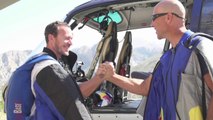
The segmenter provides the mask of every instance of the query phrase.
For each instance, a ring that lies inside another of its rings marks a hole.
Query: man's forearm
[[[107,81],[109,81],[126,90],[139,95],[143,95],[146,96],[148,94],[149,86],[151,78],[150,76],[147,80],[138,79],[128,78],[127,78],[117,74],[115,74]]]
[[[208,107],[207,116],[207,120],[213,120],[213,96],[212,96],[209,103]],[[210,74],[205,74],[204,77],[204,79],[208,87],[209,89],[210,87],[210,89],[213,93],[213,84]]]
[[[213,97],[211,97],[211,98],[208,109],[207,116],[207,120],[213,120]]]
[[[84,98],[85,98],[91,95],[98,87],[102,82],[102,81],[99,76],[94,76],[93,78],[87,81],[80,84],[79,85],[81,92]]]

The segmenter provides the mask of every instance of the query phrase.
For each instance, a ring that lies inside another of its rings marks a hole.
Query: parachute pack
[[[32,57],[28,60],[22,65],[14,71],[11,77],[10,77],[8,85],[4,92],[5,104],[5,111],[7,114],[7,119],[10,120],[22,120],[29,119],[29,118],[34,101],[34,96],[31,90],[31,72],[35,64],[42,61],[47,60],[54,60],[53,58],[46,54],[39,54]]]
[[[205,83],[203,79],[202,81],[202,107],[203,115],[203,119],[206,119],[207,111],[206,100],[205,87]],[[209,40],[213,41],[213,36],[209,35],[210,34],[200,33],[194,33],[194,35],[193,33],[187,41],[185,45],[186,47],[190,48],[190,43],[192,42],[193,38],[198,37],[196,36],[208,38]],[[213,74],[212,67],[212,64],[204,57],[205,60],[209,67],[210,65],[211,67],[208,69],[211,71],[209,71],[212,76]],[[196,50],[198,53],[202,55],[199,50]],[[202,41],[202,38],[201,39]]]
[[[193,108],[198,106],[199,108],[194,111],[199,117],[200,118],[206,119],[207,107],[208,103],[210,99],[209,94],[210,93],[208,88],[204,88],[206,87],[204,80],[202,79],[202,75],[201,71],[203,66],[197,65],[204,62],[207,66],[210,75],[212,76],[212,58],[210,54],[209,54],[211,49],[212,48],[208,47],[213,45],[212,41],[213,39],[210,35],[202,33],[192,33],[188,39],[181,41],[181,44],[175,49],[175,53],[172,55],[173,49],[167,52],[161,57],[160,64],[156,64],[157,68],[164,66],[170,61],[173,64],[167,67],[164,67],[164,70],[160,69],[155,69],[153,74],[152,83],[151,85],[153,85],[150,90],[147,100],[144,115],[144,119],[155,119],[159,118],[159,112],[161,111],[161,118],[166,119],[182,119],[184,118],[189,119],[194,115],[189,115],[189,109],[191,113],[191,111],[195,109]],[[161,83],[163,87],[158,87],[158,89],[162,93],[168,93],[164,96],[156,96],[154,88]],[[162,74],[169,78],[173,77],[169,84],[172,84],[167,87],[167,83],[162,83],[167,79],[162,79]],[[188,76],[193,75],[199,76],[198,80]],[[161,105],[160,101],[166,99],[166,103]],[[166,74],[164,71],[168,71],[171,67],[173,69]],[[173,105],[166,106],[165,104],[172,104],[177,104],[177,106]],[[168,59],[175,56],[179,59]],[[157,106],[159,107],[153,110],[153,106]],[[180,78],[174,77],[172,76],[177,76],[180,75]],[[167,97],[170,95],[174,95],[174,97]],[[165,85],[167,88],[167,92],[164,88]],[[190,95],[190,93],[195,93],[195,95]],[[199,99],[195,97],[195,96],[201,97]],[[167,109],[171,110],[166,112],[163,110],[169,110]],[[200,59],[204,59],[201,62]],[[193,74],[187,74],[191,72]],[[159,77],[161,79],[155,79]],[[184,37],[187,38],[186,34]],[[167,102],[170,100],[170,103]],[[144,111],[140,111],[141,113]],[[176,84],[177,86],[173,85]]]

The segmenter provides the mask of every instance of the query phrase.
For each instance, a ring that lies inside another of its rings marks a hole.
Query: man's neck
[[[44,47],[43,50],[43,52],[47,53],[49,55],[55,59],[57,60],[57,57],[53,51],[47,47]]]

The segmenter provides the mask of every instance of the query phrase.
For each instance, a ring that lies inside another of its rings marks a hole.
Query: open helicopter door
[[[99,63],[103,63],[103,62],[107,61],[115,63],[115,59],[117,54],[118,48],[117,30],[117,26],[115,22],[111,21],[108,27],[107,30],[105,37],[106,35],[106,40],[104,41],[103,46],[100,57]],[[100,90],[103,91],[109,92],[112,96],[113,97],[113,101],[115,100],[114,89],[114,85],[111,83],[107,81],[106,81],[100,86]]]
[[[123,45],[120,52],[117,63],[116,68],[116,73],[123,76],[128,77],[130,77],[130,60],[132,53],[132,35],[130,31],[128,31],[125,33]],[[115,99],[114,103],[121,103],[125,101],[126,99],[127,101],[127,91],[117,86],[115,86],[114,91],[114,99]]]
[[[105,27],[104,28],[102,25],[100,29],[103,35],[102,39],[101,40],[98,44],[96,49],[96,53],[94,57],[91,65],[88,72],[87,72],[86,76],[89,80],[91,78],[93,74],[98,62],[101,63],[106,62],[104,61],[109,61],[115,63],[114,61],[116,57],[118,49],[117,31],[117,26],[115,22],[111,21],[108,26],[108,21],[103,21],[105,25],[104,25]],[[93,100],[88,102],[92,102],[92,106],[97,106],[102,107],[107,105],[101,105],[101,100],[99,100],[99,94],[105,94],[106,92],[110,94],[111,95],[113,95],[113,91],[110,90],[113,90],[112,85],[113,87],[112,83],[105,81],[106,82],[102,83],[95,93],[91,96]],[[91,106],[90,104],[89,106]]]
[[[117,54],[118,47],[117,32],[116,23],[112,21],[113,22],[110,22],[107,28],[103,28],[107,30],[105,31],[107,32],[103,33],[103,37],[101,41],[98,44],[96,49],[96,53],[94,57],[91,65],[89,69],[87,75],[86,73],[86,77],[90,79],[92,76],[94,72],[96,66],[99,60],[99,63],[103,63],[105,61],[110,61],[114,62],[114,60]]]

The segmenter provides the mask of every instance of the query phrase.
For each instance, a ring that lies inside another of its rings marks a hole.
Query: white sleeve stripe
[[[32,71],[31,76],[31,87],[34,97],[35,95],[35,94],[33,86],[34,83],[37,75],[42,69],[50,65],[55,64],[59,64],[57,61],[53,60],[47,60],[40,62],[35,64],[35,65]]]
[[[35,98],[36,96],[35,91],[33,85],[36,79],[37,74],[44,68],[50,65],[55,64],[59,64],[60,65],[57,61],[53,60],[44,60],[46,61],[42,61],[40,62],[35,64],[34,68],[32,69],[31,78],[31,89],[34,96]],[[35,113],[35,109],[36,109],[35,103],[33,103],[33,105],[31,109],[31,115],[29,116],[31,116]]]

